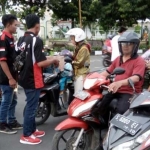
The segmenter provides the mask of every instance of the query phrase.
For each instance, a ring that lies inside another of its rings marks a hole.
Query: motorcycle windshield
[[[150,125],[150,119],[149,115],[144,115],[140,113],[140,116],[139,113],[131,112],[128,111],[125,116],[132,120],[136,121],[138,123],[142,124],[142,126],[140,130],[133,136],[134,135],[129,134],[126,132],[111,124],[111,126],[107,135],[108,135],[108,136],[104,142],[104,150],[109,150],[107,149],[111,150],[114,147],[121,144],[134,139],[136,138],[144,132],[145,132],[145,131]]]
[[[133,101],[130,106],[130,110],[131,109],[142,107],[145,107],[150,106],[150,92],[146,91],[142,92],[142,93],[137,95]]]

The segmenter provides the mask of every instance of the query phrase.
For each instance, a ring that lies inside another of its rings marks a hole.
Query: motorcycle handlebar
[[[109,87],[105,85],[101,85],[100,87],[109,89]]]

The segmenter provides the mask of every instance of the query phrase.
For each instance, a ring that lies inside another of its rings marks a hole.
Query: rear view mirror
[[[125,72],[125,70],[123,68],[119,67],[118,67],[114,69],[111,75],[118,75],[126,73]]]
[[[133,81],[129,78],[128,81],[129,85],[131,86],[135,93],[135,89]]]

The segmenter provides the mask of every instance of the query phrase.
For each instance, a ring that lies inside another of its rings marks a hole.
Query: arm
[[[109,85],[109,91],[113,91],[113,93],[116,93],[120,87],[129,85],[128,80],[130,78],[133,82],[134,83],[136,83],[143,79],[145,71],[145,63],[143,59],[142,58],[138,60],[137,61],[134,67],[133,71],[132,76],[128,77],[128,78],[120,81],[114,82],[113,83]]]
[[[36,64],[40,67],[47,67],[52,64],[55,64],[57,67],[59,63],[59,61],[55,59],[49,60],[51,59],[46,59],[48,60],[42,61]]]
[[[78,53],[76,59],[77,60],[75,60],[71,63],[75,66],[79,68],[82,66],[84,66],[84,64],[88,55],[89,55],[89,50],[85,48],[81,48]]]
[[[15,80],[14,81],[13,77],[10,72],[9,67],[7,63],[7,56],[8,52],[7,51],[6,45],[5,41],[6,43],[5,39],[2,40],[1,38],[0,43],[0,50],[1,48],[0,55],[0,64],[3,71],[7,77],[8,78],[10,87],[15,88],[16,88],[17,84]]]
[[[101,74],[101,75],[106,77],[110,74],[106,71],[103,72],[99,74]]]
[[[9,80],[13,79],[13,78],[11,74],[8,66],[6,61],[2,60],[1,62],[0,60],[0,64],[2,68],[2,69],[6,75]]]
[[[134,83],[136,83],[140,81],[140,80],[139,76],[135,75],[128,78],[117,82],[120,83],[120,86],[125,86],[129,85],[128,79],[130,78],[133,82]]]
[[[41,67],[47,67],[52,64],[55,64],[57,67],[59,63],[59,61],[55,59],[47,59],[43,53],[42,52],[43,48],[43,44],[42,40],[41,40],[37,38],[37,41],[34,48],[34,52],[36,61],[38,66]]]

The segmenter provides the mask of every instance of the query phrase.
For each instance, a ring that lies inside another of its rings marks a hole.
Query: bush
[[[145,51],[148,49],[148,45],[145,44],[147,43],[142,43],[139,45],[139,49],[141,49]]]
[[[93,51],[102,50],[102,47],[100,46],[96,46],[94,47],[93,45],[92,49]]]

